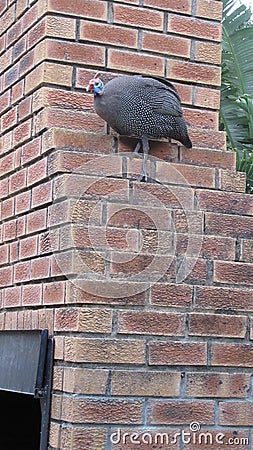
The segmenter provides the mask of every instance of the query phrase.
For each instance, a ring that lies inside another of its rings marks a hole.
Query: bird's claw
[[[148,181],[148,177],[147,172],[142,171],[138,177],[137,180],[139,182],[143,181],[146,182]]]

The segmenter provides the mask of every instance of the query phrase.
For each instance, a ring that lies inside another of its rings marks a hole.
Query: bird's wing
[[[182,116],[182,111],[180,98],[174,86],[168,81],[160,81],[159,79],[150,77],[144,78],[143,76],[142,81],[143,87],[146,91],[146,98],[150,108],[155,112],[160,114],[178,116]]]

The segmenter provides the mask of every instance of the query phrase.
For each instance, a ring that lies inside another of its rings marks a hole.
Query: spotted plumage
[[[121,135],[137,137],[142,141],[144,156],[143,168],[141,176],[147,179],[146,166],[147,155],[149,150],[148,139],[171,138],[178,140],[185,146],[189,148],[192,146],[187,130],[186,124],[182,114],[180,98],[175,88],[170,82],[153,77],[147,77],[146,76],[124,76],[113,79],[104,85],[103,83],[97,76],[89,82],[88,90],[94,91],[94,106],[97,113],[102,118],[117,132]],[[138,143],[135,152],[139,150],[140,146]]]

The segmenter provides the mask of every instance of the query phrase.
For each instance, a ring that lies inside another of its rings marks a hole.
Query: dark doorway
[[[41,415],[40,400],[30,395],[23,394],[4,391],[0,391],[0,405],[1,409],[0,432],[0,448],[4,450],[39,450],[40,446]]]

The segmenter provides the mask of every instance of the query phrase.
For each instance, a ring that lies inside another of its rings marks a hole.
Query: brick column
[[[36,329],[46,327],[55,338],[55,359],[49,448],[66,450],[140,448],[153,448],[158,431],[165,433],[168,439],[188,428],[191,422],[199,422],[202,431],[210,431],[214,441],[218,432],[225,434],[224,442],[233,437],[250,439],[253,411],[250,372],[253,364],[252,287],[253,197],[245,194],[245,175],[235,171],[235,155],[226,151],[225,133],[218,131],[222,2],[215,0],[126,0],[116,1],[88,0],[2,0],[0,7],[0,85],[1,143],[0,166],[1,222],[0,265],[1,304],[0,329]],[[94,112],[92,96],[84,91],[88,81],[99,70],[104,81],[122,73],[144,73],[168,78],[174,83],[180,94],[193,145],[193,149],[186,149],[175,142],[152,142],[148,169],[154,183],[132,182],[141,167],[141,159],[130,157],[135,141],[108,133],[106,125]],[[181,449],[178,437],[173,449]],[[142,445],[133,443],[132,439],[140,440]]]

